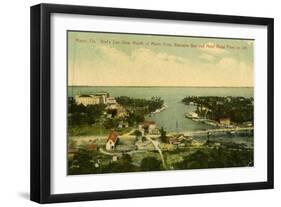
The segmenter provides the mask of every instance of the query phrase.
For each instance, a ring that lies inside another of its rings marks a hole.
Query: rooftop
[[[83,94],[81,95],[78,96],[80,97],[91,97],[91,95]]]
[[[107,142],[110,140],[114,142],[115,144],[118,138],[118,134],[114,131],[112,131],[109,136],[107,140]]]

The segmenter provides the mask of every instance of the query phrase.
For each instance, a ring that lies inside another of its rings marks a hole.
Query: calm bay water
[[[185,118],[184,113],[195,110],[194,106],[190,106],[184,105],[181,101],[184,97],[189,96],[234,96],[253,97],[253,88],[223,88],[214,87],[216,88],[184,87],[106,87],[100,86],[96,87],[69,86],[68,89],[68,96],[72,97],[78,94],[93,94],[97,92],[105,91],[111,94],[109,95],[114,97],[121,96],[126,96],[134,98],[140,98],[149,99],[154,96],[161,97],[168,106],[169,108],[151,117],[148,117],[148,119],[156,121],[158,127],[164,127],[165,130],[172,131],[202,130],[203,129],[214,128],[211,126],[203,123],[195,122],[189,119]]]

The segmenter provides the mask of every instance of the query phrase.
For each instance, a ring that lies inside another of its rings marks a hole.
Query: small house
[[[169,144],[177,145],[182,143],[180,142],[182,142],[184,138],[183,134],[179,134],[173,137],[169,138]]]
[[[93,151],[97,150],[97,144],[95,143],[88,143],[90,144],[86,145],[86,149],[89,151]]]
[[[230,118],[229,117],[225,117],[223,118],[219,118],[219,123],[223,125],[230,125]]]
[[[106,150],[114,150],[118,140],[119,139],[117,133],[114,131],[112,131],[109,136],[106,143]]]
[[[107,97],[106,101],[108,105],[109,104],[116,104],[117,102],[115,98],[113,97]]]
[[[153,121],[146,121],[142,123],[141,126],[144,130],[145,132],[150,134],[154,132],[155,132],[156,128],[156,123]]]
[[[129,127],[129,126],[128,122],[120,121],[118,124],[118,128],[125,128]]]
[[[118,158],[115,154],[112,158],[112,161],[115,162],[119,159]]]
[[[175,145],[182,143],[175,137],[173,137],[169,139],[169,143]]]

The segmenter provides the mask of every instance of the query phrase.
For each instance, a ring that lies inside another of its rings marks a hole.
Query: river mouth
[[[183,104],[180,100],[169,100],[167,103],[168,107],[166,110],[162,111],[161,112],[151,116],[147,116],[146,118],[155,121],[159,127],[163,127],[166,131],[171,132],[178,132],[191,131],[209,129],[215,128],[217,127],[213,126],[200,122],[197,122],[192,120],[185,117],[185,113],[188,113],[193,111],[197,108],[195,106],[187,105]]]
[[[157,127],[163,127],[165,130],[174,132],[199,130],[215,128],[215,127],[204,123],[198,122],[193,121],[185,117],[185,113],[190,112],[195,110],[195,106],[187,105],[183,104],[182,101],[183,98],[189,96],[219,96],[223,97],[230,96],[253,97],[253,88],[245,87],[246,88],[239,87],[235,88],[219,87],[152,87],[123,87],[93,86],[85,87],[77,86],[68,86],[68,97],[73,97],[78,94],[92,94],[97,93],[101,91],[105,91],[109,93],[112,97],[127,96],[133,98],[137,98],[150,99],[153,97],[158,97],[162,98],[169,108],[146,118],[154,121],[157,123]]]
[[[68,175],[114,173],[136,172],[153,171],[176,170],[240,167],[250,167],[254,166],[254,144],[253,127],[243,127],[235,124],[232,126],[213,125],[201,122],[205,120],[199,116],[200,120],[186,117],[186,114],[193,112],[198,108],[195,104],[186,104],[182,102],[183,98],[189,96],[217,96],[218,94],[223,97],[228,96],[239,96],[252,97],[252,88],[210,88],[206,89],[196,88],[184,88],[144,87],[69,87],[69,95],[72,97],[79,93],[88,94],[94,94],[100,91],[106,91],[113,97],[126,96],[132,98],[149,100],[153,97],[160,97],[165,102],[165,108],[145,116],[145,122],[143,122],[127,125],[123,122],[121,127],[114,128],[115,132],[111,132],[110,128],[102,129],[102,124],[98,122],[93,125],[83,126],[76,126],[82,133],[76,136],[70,135],[70,128],[68,128]],[[111,133],[118,133],[118,143],[112,148],[107,148]],[[144,132],[144,123],[148,123],[154,126],[157,132],[149,131]],[[142,130],[143,126],[143,132],[139,131],[142,135],[137,135],[137,130]],[[161,136],[164,130],[166,135]],[[101,116],[106,116],[106,113]]]

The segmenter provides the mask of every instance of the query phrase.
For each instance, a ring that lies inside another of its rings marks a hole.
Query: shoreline
[[[168,107],[168,106],[165,102],[162,107],[158,109],[157,109],[153,112],[150,113],[149,116],[155,115],[162,112],[163,111],[169,108]]]

